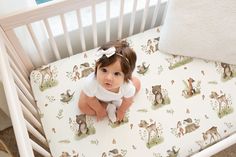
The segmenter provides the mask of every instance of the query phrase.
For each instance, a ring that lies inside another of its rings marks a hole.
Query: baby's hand
[[[122,121],[123,120],[125,115],[125,111],[120,109],[120,107],[117,111],[117,121]]]
[[[105,117],[107,116],[107,112],[106,112],[105,108],[101,107],[100,109],[96,111],[97,119],[97,121],[101,120]]]

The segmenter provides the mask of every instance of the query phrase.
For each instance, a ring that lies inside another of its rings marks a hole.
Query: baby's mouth
[[[110,83],[106,83],[108,82],[104,83],[105,85],[105,87],[111,87],[113,85]]]

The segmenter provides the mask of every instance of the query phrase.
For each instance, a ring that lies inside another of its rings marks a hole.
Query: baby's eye
[[[107,69],[105,68],[101,68],[100,70],[105,73],[106,71],[107,73]]]
[[[114,75],[117,76],[121,76],[121,73],[119,72],[115,72]]]

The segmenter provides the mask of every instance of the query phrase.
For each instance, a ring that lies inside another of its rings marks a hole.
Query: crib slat
[[[46,29],[49,36],[49,40],[51,44],[54,54],[57,60],[60,60],[61,58],[61,56],[60,56],[56,42],[53,36],[53,34],[49,24],[48,19],[44,19],[43,21]]]
[[[19,70],[18,68],[10,57],[8,57],[12,70],[13,70],[22,82],[28,91],[32,90],[31,89],[28,78],[24,78],[26,77],[24,76],[23,75]]]
[[[48,144],[46,138],[39,132],[26,120],[25,121],[26,125],[29,132],[33,135],[41,142],[46,146],[48,147]]]
[[[135,20],[135,18],[137,6],[137,0],[134,0],[132,12],[130,22],[129,35],[130,37],[133,33],[134,26]]]
[[[156,21],[159,9],[160,9],[161,1],[162,0],[157,0],[157,5],[156,3],[153,15],[151,24],[151,28],[154,28]]]
[[[65,39],[69,54],[69,56],[72,56],[73,54],[73,52],[70,39],[68,31],[66,24],[65,19],[63,14],[60,15],[61,20],[64,33],[64,35]]]
[[[12,60],[12,64],[13,63],[17,66],[15,66],[20,72],[24,77],[26,79],[28,80],[26,81],[29,81],[28,74],[29,76],[28,72],[21,61],[19,57],[15,55],[10,52],[11,50],[8,49],[9,53],[8,54],[8,58]]]
[[[77,11],[76,9],[77,17],[78,24],[79,30],[80,38],[82,49],[82,51],[86,51],[86,47],[85,42],[84,32],[81,19],[80,9],[78,9]]]
[[[93,36],[94,48],[97,47],[98,43],[97,45],[97,30],[96,15],[96,8],[95,3],[93,0],[92,7],[92,18],[93,32]]]
[[[37,40],[36,36],[34,32],[31,24],[27,24],[27,27],[28,29],[34,44],[38,52],[38,53],[40,56],[44,65],[45,64],[47,63],[47,60],[43,52],[42,48],[39,43],[38,38]]]
[[[32,140],[30,140],[32,146],[35,151],[39,153],[45,157],[51,157],[51,154],[39,145],[35,142]]]
[[[29,90],[25,87],[24,86],[23,84],[15,73],[11,70],[12,74],[13,72],[14,79],[18,88],[21,89],[21,90],[28,99],[32,105],[33,103],[34,105],[34,99],[31,93],[31,90]]]
[[[29,75],[29,71],[31,71],[34,67],[31,61],[29,60],[27,55],[26,54],[22,54],[25,51],[21,51],[19,52],[23,52],[21,53],[15,51],[18,50],[18,51],[24,49],[21,47],[22,49],[16,49],[14,48],[6,35],[7,33],[9,37],[14,38],[14,40],[12,39],[13,41],[16,40],[19,42],[19,41],[14,32],[10,31],[6,32],[6,34],[5,35],[3,31],[1,27],[0,30],[0,31],[2,36],[4,40],[3,41],[6,46],[6,47],[8,51],[8,53],[13,60],[17,65],[21,71],[22,71],[23,75],[27,77]],[[24,60],[22,61],[20,56],[25,56]]]
[[[162,14],[161,25],[165,24],[164,23],[164,21],[166,16],[168,5],[170,3],[167,2],[165,6],[163,16]]]
[[[110,40],[110,0],[107,0],[106,3],[106,42],[109,42]]]
[[[11,49],[12,52],[14,52],[15,55],[19,56],[20,60],[17,61],[22,63],[24,66],[23,67],[27,69],[27,71],[29,73],[29,71],[31,71],[32,69],[34,69],[34,66],[33,63],[31,62],[31,60],[27,54],[26,55],[24,50],[19,40],[15,33],[14,30],[10,30],[10,31],[5,32],[6,33],[9,39],[6,39],[7,41],[9,41],[9,44],[7,43],[7,47],[10,49]],[[10,46],[10,42],[14,47]],[[11,42],[9,41],[10,38]],[[4,39],[5,40],[5,38]],[[14,50],[13,49],[14,49]],[[12,50],[13,50],[13,51]]]
[[[121,39],[122,37],[122,33],[123,21],[124,7],[124,0],[121,0],[120,9],[119,21],[118,28],[118,39]]]
[[[37,110],[35,108],[29,101],[17,86],[17,91],[20,99],[21,101],[25,106],[32,114],[35,118],[39,119]]]
[[[40,132],[44,132],[43,131],[41,124],[32,114],[24,105],[21,101],[20,103],[22,108],[25,118],[26,119],[30,121],[30,123],[31,121],[33,125],[38,128]]]
[[[30,101],[32,105],[33,103],[34,105],[34,98],[32,93],[31,88],[26,88],[23,83],[12,69],[10,69],[11,73],[12,73],[16,84],[26,96]]]
[[[143,13],[142,22],[141,23],[140,32],[143,32],[145,27],[146,20],[148,11],[148,8],[150,0],[146,0],[145,7]]]
[[[15,134],[16,139],[19,152],[21,157],[30,157],[34,156],[33,151],[31,145],[29,141],[29,137],[25,123],[23,114],[21,108],[19,104],[20,102],[14,85],[14,81],[13,78],[9,72],[10,70],[10,66],[7,61],[7,54],[4,44],[3,46],[3,42],[0,36],[0,69],[3,75],[1,77],[4,87],[5,93],[9,93],[11,94],[6,94],[7,101],[12,123]]]

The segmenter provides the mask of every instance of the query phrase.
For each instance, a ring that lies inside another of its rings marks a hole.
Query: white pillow
[[[165,21],[161,31],[159,46],[160,51],[179,55],[188,56],[223,62],[231,64],[236,64],[236,0],[169,0],[167,13]]]

